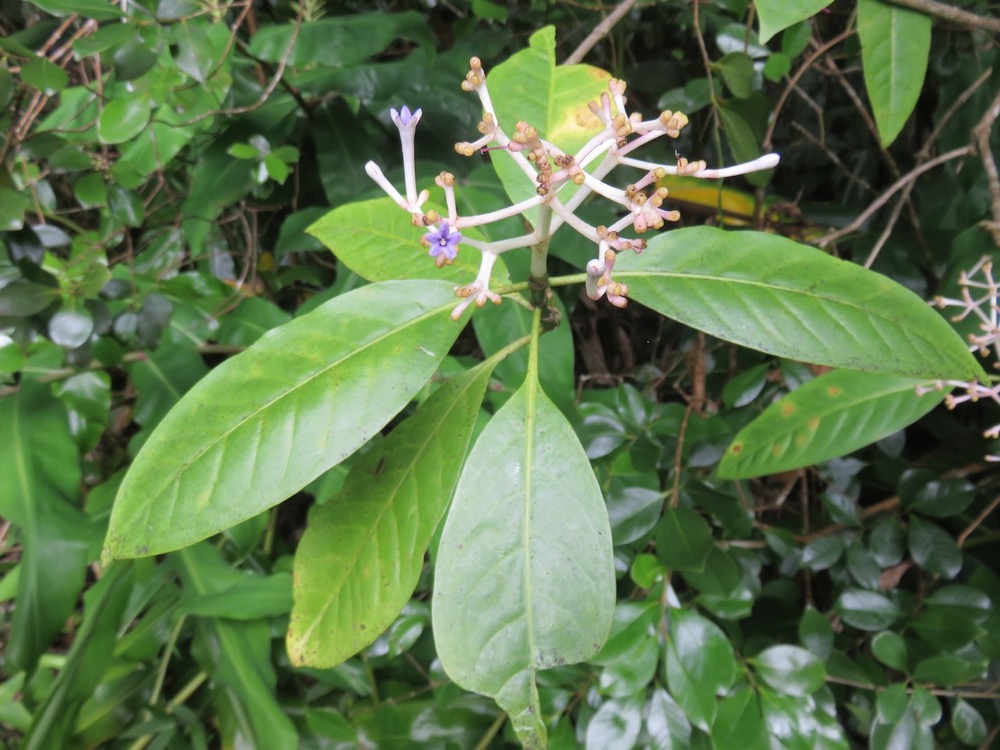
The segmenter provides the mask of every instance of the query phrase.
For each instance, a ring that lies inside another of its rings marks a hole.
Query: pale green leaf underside
[[[339,206],[306,229],[333,252],[339,261],[363,278],[373,282],[397,279],[424,279],[443,280],[458,284],[470,284],[478,273],[481,255],[478,250],[461,245],[454,264],[438,269],[420,240],[427,230],[412,225],[410,215],[388,197]],[[509,277],[502,259],[498,259],[491,277],[497,284],[509,283]],[[478,229],[472,228],[461,232],[471,238],[483,238]]]
[[[536,742],[544,736],[534,675],[541,669],[588,660],[600,650],[610,630],[614,608],[615,587],[610,526],[599,486],[583,450],[568,423],[531,376],[493,418],[478,439],[464,469],[442,535],[436,567],[433,606],[433,626],[438,654],[448,675],[461,687],[493,697],[509,714],[522,742]]]
[[[770,406],[758,417],[740,431],[726,452],[719,467],[719,475],[726,478],[743,478],[774,473],[811,465],[843,455],[895,433],[918,419],[942,401],[947,391],[932,391],[918,397],[916,387],[921,381],[900,377],[835,369],[804,385]]]
[[[675,230],[655,237],[643,254],[621,253],[614,278],[629,285],[629,297],[667,316],[722,339],[782,357],[817,364],[925,379],[985,379],[985,373],[949,324],[917,296],[889,278],[775,235],[753,232],[731,232],[708,227]]]
[[[430,539],[454,490],[489,377],[496,363],[494,359],[439,387],[412,417],[395,429],[390,436],[364,455],[352,468],[341,491],[327,503],[314,509],[295,556],[294,603],[287,640],[292,663],[322,668],[335,666],[373,642],[394,621],[416,586]]]
[[[929,58],[931,38],[931,18],[927,15],[878,0],[859,0],[858,32],[862,48],[862,61],[866,86],[883,147],[888,147],[896,138],[915,107],[923,85]]]
[[[833,0],[757,0],[754,4],[759,17],[760,27],[759,37],[761,43],[765,43],[777,33],[801,21],[809,18],[831,4]]]
[[[502,127],[509,137],[513,135],[517,121],[525,121],[537,129],[543,138],[553,143],[566,153],[574,153],[604,128],[599,119],[589,110],[588,102],[598,99],[612,77],[607,72],[589,65],[555,66],[555,29],[547,26],[530,37],[530,47],[515,54],[493,71],[486,71],[490,94]],[[525,175],[513,161],[502,152],[494,152],[493,163],[506,191],[515,203],[536,195],[537,183]],[[559,192],[560,199],[565,201],[576,189],[576,185],[569,184]],[[532,218],[537,211],[529,212]]]
[[[143,447],[122,484],[112,514],[105,550],[105,557],[131,557],[155,554],[186,546],[251,517],[277,504],[358,449],[399,412],[433,373],[463,327],[449,319],[454,303],[452,285],[441,281],[397,281],[367,286],[333,299],[311,313],[267,333],[249,349],[212,370],[167,415]]]

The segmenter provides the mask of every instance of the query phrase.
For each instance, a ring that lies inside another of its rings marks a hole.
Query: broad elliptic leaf
[[[858,32],[862,49],[862,61],[866,86],[883,148],[888,147],[896,138],[914,109],[922,89],[929,58],[931,38],[931,16],[881,0],[858,0]]]
[[[900,672],[905,672],[907,668],[907,647],[904,638],[893,631],[883,631],[874,636],[870,644],[870,648],[875,658],[885,665]]]
[[[664,512],[657,526],[656,539],[656,553],[661,562],[671,570],[692,570],[700,572],[704,569],[706,559],[714,547],[714,540],[711,528],[702,516],[691,509],[678,507],[669,509]]]
[[[413,415],[362,457],[352,468],[341,491],[327,503],[314,508],[295,556],[294,603],[287,639],[288,651],[293,663],[323,668],[335,666],[370,644],[394,621],[415,589],[430,539],[454,491],[488,381],[497,360],[493,359],[440,386]]]
[[[16,601],[5,649],[8,673],[33,670],[38,658],[62,630],[74,609],[84,581],[95,534],[91,523],[78,507],[81,480],[79,456],[64,406],[50,394],[47,387],[33,381],[24,381],[17,393],[0,400],[0,478],[0,516],[19,528],[22,549]]]
[[[777,645],[766,649],[749,660],[760,678],[770,685],[775,691],[797,697],[805,697],[817,691],[825,682],[826,672],[822,661],[805,649],[790,645]]]
[[[690,722],[704,731],[708,731],[715,720],[717,709],[717,698],[731,687],[737,676],[737,663],[730,640],[717,625],[693,611],[675,609],[670,611],[669,638],[666,645],[666,678],[672,696],[682,708]]]
[[[791,26],[800,21],[810,18],[824,8],[831,4],[833,0],[755,0],[754,5],[760,20],[760,28],[759,37],[762,44],[766,42],[777,33]]]
[[[442,534],[436,565],[432,615],[437,651],[446,672],[461,687],[493,697],[509,716],[525,747],[545,747],[545,731],[535,678],[538,670],[588,660],[600,650],[610,631],[615,607],[615,584],[611,531],[597,479],[568,421],[540,388],[537,377],[537,322],[533,351],[525,383],[494,416],[479,437],[464,467]]]
[[[445,280],[457,284],[468,284],[475,280],[480,266],[480,251],[459,244],[459,251],[454,263],[439,269],[420,240],[426,231],[413,227],[409,213],[403,210],[389,197],[342,205],[330,212],[306,229],[330,249],[339,261],[363,278],[374,282],[405,278]],[[510,281],[501,258],[497,260],[491,278],[501,283]],[[480,238],[478,230],[472,229],[461,233]]]
[[[106,144],[119,144],[133,139],[147,127],[151,114],[151,106],[149,101],[146,97],[139,95],[133,95],[115,99],[106,106],[99,117],[97,125],[97,135],[100,142]]]
[[[766,475],[815,464],[843,455],[895,433],[920,418],[943,400],[947,390],[932,390],[918,396],[917,387],[921,381],[895,376],[835,369],[817,377],[770,406],[758,417],[740,431],[725,453],[719,467],[719,476],[732,479]]]
[[[122,484],[112,514],[105,550],[106,558],[150,555],[181,548],[254,516],[275,505],[357,450],[399,412],[433,373],[462,329],[449,318],[455,299],[450,283],[397,281],[363,287],[326,303],[313,312],[266,333],[249,349],[212,370],[165,417],[143,447]]]
[[[958,699],[951,711],[951,726],[957,738],[966,745],[973,746],[981,745],[987,739],[987,725],[981,714],[973,706],[963,699]]]
[[[629,286],[629,297],[667,316],[725,340],[779,356],[815,364],[926,379],[988,379],[984,371],[949,323],[916,295],[887,277],[784,238],[757,232],[732,232],[710,227],[697,227],[658,234],[641,255],[622,253],[615,268],[615,279]]]
[[[883,594],[859,589],[847,589],[840,596],[835,605],[836,611],[846,623],[861,630],[870,631],[878,631],[887,629],[896,621],[900,613],[899,606],[891,599]]]
[[[486,70],[491,98],[501,125],[512,135],[515,122],[524,121],[539,131],[541,137],[555,144],[566,153],[575,153],[604,127],[588,107],[589,101],[596,101],[607,89],[610,73],[588,65],[555,66],[555,27],[548,26],[531,35],[528,48],[515,54],[493,70]],[[494,152],[492,162],[512,202],[519,202],[535,196],[538,185],[531,176],[527,176],[506,152]],[[568,184],[559,191],[559,199],[565,202],[577,187]],[[525,214],[533,221],[537,208]]]

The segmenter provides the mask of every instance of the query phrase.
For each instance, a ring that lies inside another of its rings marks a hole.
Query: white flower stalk
[[[486,75],[480,60],[473,57],[461,88],[478,94],[484,113],[478,127],[480,138],[454,145],[457,152],[470,157],[479,151],[503,151],[502,158],[512,158],[535,189],[535,196],[495,211],[465,216],[459,214],[455,176],[444,171],[434,181],[444,192],[447,218],[421,208],[428,195],[416,191],[414,132],[423,111],[391,110],[391,116],[400,133],[406,196],[401,195],[373,162],[366,165],[367,174],[402,208],[412,214],[413,225],[427,230],[421,240],[439,267],[453,263],[462,245],[481,252],[480,268],[474,283],[455,288],[462,300],[452,315],[457,319],[471,303],[481,307],[488,301],[499,303],[501,298],[489,288],[490,275],[499,254],[530,246],[533,301],[539,305],[533,290],[546,286],[546,260],[551,237],[564,223],[597,245],[597,257],[587,264],[586,290],[591,299],[607,298],[610,303],[623,308],[627,303],[628,288],[612,279],[616,254],[627,249],[639,253],[646,247],[646,240],[620,234],[630,230],[640,235],[660,229],[680,218],[678,211],[663,207],[669,191],[657,183],[668,175],[686,175],[714,180],[774,168],[779,162],[778,154],[769,154],[744,164],[710,170],[704,162],[678,158],[676,164],[660,164],[631,157],[636,150],[662,136],[677,138],[689,119],[681,112],[666,111],[649,121],[627,110],[626,83],[611,78],[607,91],[589,106],[604,127],[575,153],[568,153],[546,139],[528,122],[517,122],[512,132],[502,129],[488,91]],[[507,239],[485,241],[463,236],[462,230],[494,223],[538,209],[536,225],[529,233]],[[607,225],[593,226],[575,214],[583,201],[595,193],[625,212]],[[620,188],[605,180],[609,174],[622,165],[643,171],[633,183]],[[574,186],[573,196],[560,195],[567,186]],[[994,316],[993,331],[998,331]]]
[[[952,322],[959,322],[971,316],[979,320],[979,333],[969,333],[968,338],[971,351],[978,352],[984,357],[993,354],[993,368],[1000,368],[1000,287],[993,276],[991,259],[984,256],[968,270],[961,273],[958,282],[961,295],[959,299],[936,296],[930,304],[940,309],[958,308],[959,312],[950,318]],[[945,398],[946,408],[953,409],[963,403],[989,399],[1000,406],[1000,384],[983,384],[972,381],[939,381],[930,387],[918,387],[918,396],[931,390],[954,389],[958,392],[949,393]],[[984,430],[984,437],[995,439],[1000,438],[1000,423]],[[1000,462],[1000,455],[986,455],[986,461]]]

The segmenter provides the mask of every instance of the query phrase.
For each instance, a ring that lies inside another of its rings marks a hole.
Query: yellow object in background
[[[752,193],[724,186],[723,181],[686,176],[668,175],[656,182],[657,187],[665,187],[669,191],[665,203],[688,213],[696,213],[715,217],[721,225],[729,227],[753,227],[757,201]],[[765,200],[759,223],[760,229],[801,241],[806,241],[818,232],[818,228],[805,221],[795,204],[779,197],[772,197]]]

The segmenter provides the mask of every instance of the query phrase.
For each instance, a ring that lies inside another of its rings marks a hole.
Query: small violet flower
[[[441,223],[440,230],[432,229],[423,237],[424,241],[429,247],[429,256],[434,257],[444,256],[438,262],[449,262],[454,260],[457,255],[459,243],[463,240],[460,232],[451,230],[447,221]]]
[[[390,109],[391,120],[400,128],[411,128],[411,122],[414,129],[422,114],[422,110],[418,108],[415,112],[411,113],[408,107],[404,105],[400,111],[393,108]]]

